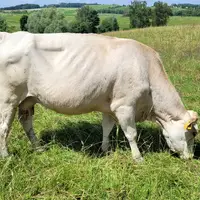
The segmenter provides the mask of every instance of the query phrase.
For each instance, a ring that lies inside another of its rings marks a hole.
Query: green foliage
[[[154,3],[154,9],[152,11],[152,25],[155,26],[162,26],[167,25],[167,24],[169,17],[170,16],[172,15],[172,11],[170,7],[166,4],[168,3],[159,2],[159,1]]]
[[[190,7],[188,8],[173,8],[173,15],[176,16],[200,16],[200,7],[194,8]]]
[[[2,12],[2,15],[6,20],[8,26],[7,29],[8,32],[13,32],[21,30],[20,27],[20,19],[22,16],[23,15],[30,15],[30,14],[38,12],[38,11],[33,10],[35,11],[22,11]],[[168,24],[169,26],[174,25],[172,26],[179,25],[193,25],[191,24],[197,25],[195,24],[200,24],[200,18],[198,17],[178,17],[174,16],[172,17],[170,16]],[[123,17],[122,15],[118,14],[99,14],[99,16],[101,20],[101,22],[106,18],[115,17],[117,20],[121,31],[122,30],[126,30],[130,29],[130,21],[129,17]],[[58,11],[63,13],[65,17],[64,19],[69,23],[65,23],[65,27],[69,27],[69,29],[71,29],[70,27],[74,27],[76,24],[76,28],[79,25],[78,22],[71,22],[76,19],[76,9],[72,8],[65,8],[63,9],[58,9],[60,10]],[[69,31],[72,32],[79,32],[77,31]],[[100,7],[100,5],[99,5],[94,8],[99,7]]]
[[[69,27],[69,32],[76,33],[89,33],[90,28],[88,24],[89,23],[83,22],[81,22],[81,23],[76,20],[71,22],[70,23],[68,29]]]
[[[74,20],[70,22],[68,26],[68,28],[69,32],[78,33],[79,33],[80,29],[80,23],[79,23],[75,20]]]
[[[133,1],[130,6],[130,12],[129,10],[130,20],[130,24],[131,28],[142,28],[147,27],[151,25],[150,20],[151,12],[150,8],[147,7],[147,3],[144,1]]]
[[[76,19],[80,26],[81,33],[96,33],[97,31],[97,26],[99,25],[100,19],[98,15],[97,11],[92,8],[88,6],[81,7],[83,8],[78,9]]]
[[[33,9],[37,9],[41,7],[37,4],[21,4],[19,5],[8,7],[3,8],[3,10],[18,10]]]
[[[129,11],[129,7],[127,6],[113,5],[106,7],[96,10],[99,12],[97,13],[110,13],[117,14],[128,15]]]
[[[200,16],[200,5],[190,4],[172,4],[173,15],[176,16]]]
[[[64,20],[55,19],[57,20],[53,20],[51,24],[45,28],[44,33],[55,33],[68,32],[67,22],[64,21],[66,20],[62,21]]]
[[[51,4],[42,6],[45,8],[49,7],[64,8],[79,8],[84,6],[88,4],[84,3],[65,3],[64,2],[57,4]]]
[[[184,8],[200,8],[200,5],[198,4],[193,4],[185,3],[187,4],[182,3],[184,4],[172,4],[173,7]]]
[[[46,33],[63,32],[67,32],[67,23],[63,14],[62,14],[55,8],[46,8],[48,9],[43,9],[39,11],[35,12],[32,13],[28,18],[27,27],[29,32],[36,33]]]
[[[131,27],[134,28],[140,28],[147,27],[151,25],[156,26],[162,26],[167,25],[167,23],[170,15],[171,17],[172,15],[172,9],[165,3],[159,2],[159,1],[154,3],[154,7],[151,8],[147,7],[147,5],[146,1],[133,1],[130,7],[130,19]]]
[[[27,27],[28,15],[23,15],[20,19],[20,29],[23,31],[27,31]]]
[[[108,17],[110,18],[106,18],[104,19],[99,27],[99,32],[101,33],[113,31],[118,31],[119,29],[119,27],[117,19],[114,17]]]
[[[7,31],[7,24],[6,19],[2,16],[0,14],[0,31],[4,32]]]

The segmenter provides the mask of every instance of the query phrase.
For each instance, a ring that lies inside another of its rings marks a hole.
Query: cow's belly
[[[96,111],[96,109],[90,105],[84,105],[86,106],[81,105],[78,107],[71,107],[66,104],[61,105],[57,105],[49,103],[43,102],[40,101],[43,106],[54,111],[58,113],[69,115],[75,115],[87,113],[94,111]]]
[[[94,111],[107,112],[111,112],[110,109],[110,94],[109,90],[101,91],[102,87],[99,88],[98,86],[93,88],[91,86],[90,88],[86,87],[81,88],[81,90],[77,90],[73,87],[67,86],[67,83],[65,87],[60,87],[56,86],[52,87],[49,88],[51,89],[39,87],[41,88],[36,88],[32,91],[30,91],[31,96],[33,96],[37,98],[37,102],[44,106],[45,107],[55,111],[59,113],[70,115],[88,113]],[[43,87],[45,87],[44,84]]]
[[[68,101],[57,102],[53,101],[51,103],[51,99],[46,100],[40,99],[39,98],[39,103],[45,107],[55,111],[62,114],[73,115],[75,115],[87,113],[94,111],[107,112],[107,113],[111,112],[110,109],[110,105],[108,102],[104,101],[99,102],[96,100],[90,101],[86,103],[87,102],[80,102],[79,104],[75,105],[75,104]]]

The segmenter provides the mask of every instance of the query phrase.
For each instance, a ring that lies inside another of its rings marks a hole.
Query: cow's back
[[[105,110],[110,113],[110,104],[113,99],[119,98],[130,95],[131,99],[135,92],[134,90],[140,90],[137,85],[148,87],[148,77],[147,70],[148,64],[144,52],[146,51],[145,47],[134,41],[94,35],[70,34],[51,34],[47,35],[35,35],[36,46],[36,50],[32,52],[32,62],[36,68],[32,71],[29,91],[34,95],[38,94],[38,97],[43,104],[60,112],[73,113],[89,112],[93,110]],[[39,87],[35,88],[36,82]]]
[[[51,34],[33,34],[22,32],[19,33],[9,34],[9,38],[18,38],[19,40],[15,48],[18,49],[23,49],[23,45],[26,46],[24,55],[29,58],[30,64],[27,75],[27,95],[34,96],[44,105],[54,110],[68,114],[77,114],[96,110],[110,112],[110,105],[113,100],[118,100],[125,96],[131,99],[139,90],[145,90],[149,87],[148,70],[148,57],[150,49],[144,45],[132,40],[114,38],[92,34],[73,34],[69,33]],[[23,43],[20,43],[20,38]]]

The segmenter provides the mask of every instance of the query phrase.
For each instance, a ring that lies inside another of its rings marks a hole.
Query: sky
[[[0,7],[12,6],[20,4],[29,3],[33,3],[41,5],[48,4],[58,3],[63,2],[67,2],[84,3],[91,3],[108,4],[125,4],[130,4],[131,0],[0,0]],[[176,3],[185,3],[200,4],[200,0],[160,0],[166,2],[169,4]],[[149,5],[151,5],[156,1],[152,0],[146,0],[148,4]]]

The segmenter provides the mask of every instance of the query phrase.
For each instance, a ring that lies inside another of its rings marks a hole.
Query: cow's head
[[[177,153],[181,155],[179,156],[184,159],[188,159],[193,157],[194,153],[194,139],[198,132],[197,119],[198,121],[198,115],[196,112],[192,111],[187,111],[187,112],[184,117],[184,120],[175,121],[171,121],[165,124],[163,128],[163,133],[169,147],[172,151]]]

